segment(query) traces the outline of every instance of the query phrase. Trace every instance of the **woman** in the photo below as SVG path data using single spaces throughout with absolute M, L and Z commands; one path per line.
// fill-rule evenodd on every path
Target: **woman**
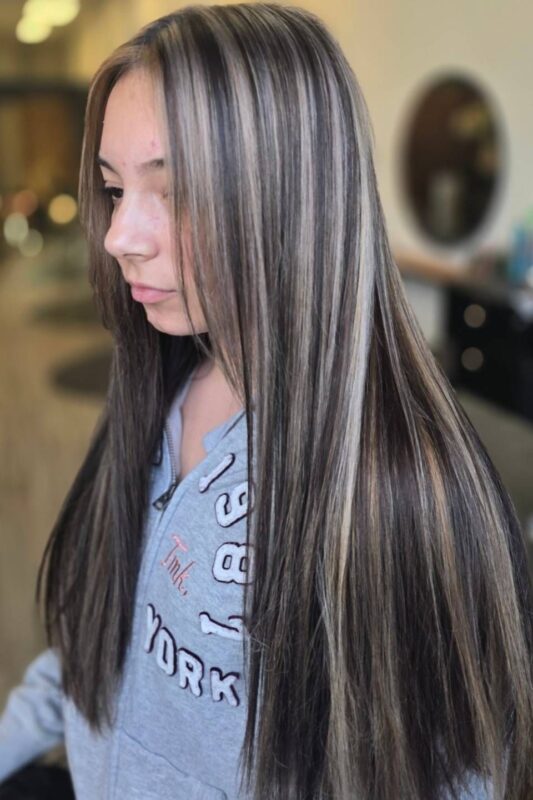
M 525 799 L 532 790 L 532 597 L 523 540 L 511 502 L 479 439 L 422 338 L 391 255 L 373 167 L 369 117 L 355 76 L 335 40 L 316 16 L 295 6 L 244 3 L 225 6 L 189 6 L 152 23 L 105 61 L 93 80 L 88 103 L 81 178 L 82 215 L 91 250 L 91 281 L 116 346 L 107 402 L 92 445 L 59 515 L 38 578 L 46 577 L 45 609 L 51 646 L 10 700 L 2 725 L 22 752 L 17 697 L 46 716 L 28 686 L 54 686 L 54 735 L 64 734 L 77 797 L 201 798 L 419 800 L 459 797 Z

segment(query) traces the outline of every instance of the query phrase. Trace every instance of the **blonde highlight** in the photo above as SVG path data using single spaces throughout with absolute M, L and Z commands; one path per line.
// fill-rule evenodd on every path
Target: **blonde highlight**
M 83 220 L 91 248 L 91 278 L 104 320 L 116 339 L 114 370 L 101 429 L 60 516 L 50 544 L 47 598 L 50 637 L 60 645 L 66 666 L 66 686 L 89 721 L 97 727 L 108 709 L 129 636 L 138 561 L 126 569 L 119 556 L 126 550 L 139 554 L 148 463 L 172 398 L 204 352 L 216 357 L 246 406 L 250 495 L 255 499 L 248 521 L 248 540 L 255 550 L 255 581 L 244 590 L 243 609 L 248 633 L 243 650 L 248 689 L 248 719 L 242 754 L 243 788 L 257 800 L 436 800 L 458 796 L 466 776 L 474 773 L 493 781 L 495 799 L 526 800 L 533 789 L 533 602 L 522 534 L 512 503 L 474 429 L 428 347 L 408 303 L 390 248 L 373 165 L 371 122 L 360 87 L 336 40 L 317 16 L 293 5 L 260 2 L 210 6 L 190 5 L 152 23 L 110 57 L 95 76 L 89 97 L 80 189 Z M 124 292 L 119 273 L 102 246 L 110 211 L 96 191 L 100 179 L 94 165 L 108 92 L 123 73 L 139 66 L 154 72 L 168 131 L 175 214 L 186 207 L 190 223 L 192 268 L 209 333 L 177 342 L 153 332 Z M 82 594 L 90 590 L 73 546 L 83 514 L 84 552 L 114 612 L 100 629 L 93 615 L 104 617 L 105 603 L 89 610 Z M 82 662 L 80 655 L 88 637 L 100 654 L 99 634 L 122 643 L 117 661 Z M 67 595 L 66 628 L 55 623 Z M 74 596 L 60 574 L 81 581 Z M 177 266 L 184 264 L 181 236 L 176 236 Z M 110 481 L 116 492 L 112 500 L 101 500 Z

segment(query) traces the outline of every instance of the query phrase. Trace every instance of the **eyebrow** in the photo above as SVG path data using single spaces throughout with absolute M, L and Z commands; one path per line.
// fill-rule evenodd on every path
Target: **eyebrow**
M 139 164 L 136 168 L 139 173 L 144 173 L 163 169 L 166 165 L 165 159 L 161 157 L 158 157 Z M 118 175 L 117 170 L 107 161 L 102 157 L 99 154 L 97 158 L 97 163 L 100 167 L 104 167 Z

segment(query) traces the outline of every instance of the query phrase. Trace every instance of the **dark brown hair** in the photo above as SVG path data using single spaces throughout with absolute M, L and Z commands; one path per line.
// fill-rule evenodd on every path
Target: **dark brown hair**
M 61 649 L 65 689 L 96 729 L 107 719 L 130 636 L 151 458 L 171 399 L 203 355 L 212 353 L 245 403 L 248 429 L 256 425 L 256 437 L 248 437 L 249 479 L 255 502 L 248 518 L 248 537 L 255 550 L 254 582 L 245 591 L 248 721 L 243 751 L 244 773 L 259 800 L 350 800 L 436 800 L 473 772 L 492 778 L 496 799 L 525 800 L 532 791 L 533 605 L 523 537 L 511 502 L 480 440 L 424 340 L 407 300 L 390 250 L 373 167 L 371 126 L 357 81 L 337 42 L 315 15 L 298 7 L 260 3 L 186 7 L 149 25 L 104 63 L 93 80 L 88 101 L 80 190 L 83 220 L 91 251 L 91 282 L 116 346 L 107 402 L 92 444 L 58 518 L 39 575 L 46 571 L 46 613 L 50 639 Z M 191 222 L 193 266 L 209 334 L 171 337 L 156 332 L 131 300 L 118 267 L 102 247 L 110 216 L 96 163 L 105 104 L 115 81 L 137 66 L 150 70 L 167 124 L 175 210 L 187 207 Z M 215 281 L 216 295 L 203 284 L 206 274 Z M 182 267 L 180 237 L 176 239 L 176 265 Z

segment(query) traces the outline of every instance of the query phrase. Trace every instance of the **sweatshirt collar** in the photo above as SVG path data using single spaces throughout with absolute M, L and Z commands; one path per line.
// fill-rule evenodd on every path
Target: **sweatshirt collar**
M 206 433 L 202 438 L 202 443 L 207 454 L 216 447 L 219 443 L 239 421 L 241 417 L 245 417 L 245 409 L 243 408 L 236 412 L 228 419 Z

